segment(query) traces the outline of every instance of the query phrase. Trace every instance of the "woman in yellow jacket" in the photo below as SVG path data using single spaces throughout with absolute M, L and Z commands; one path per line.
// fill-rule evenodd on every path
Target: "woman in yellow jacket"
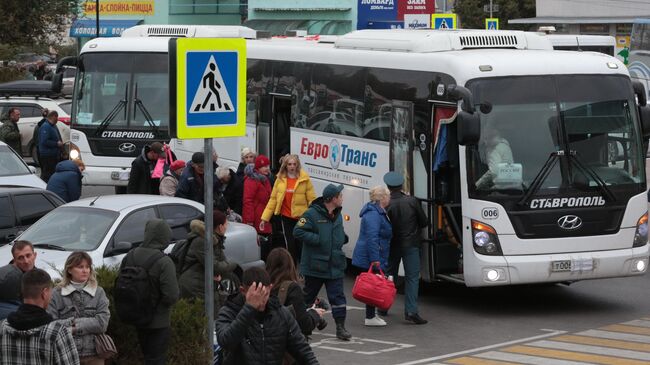
M 283 159 L 282 163 L 272 190 L 270 198 L 262 215 L 260 226 L 261 230 L 271 219 L 273 215 L 280 215 L 286 246 L 296 263 L 300 262 L 302 244 L 295 239 L 293 235 L 293 229 L 298 220 L 316 197 L 309 175 L 301 169 L 299 158 L 297 155 L 286 155 Z

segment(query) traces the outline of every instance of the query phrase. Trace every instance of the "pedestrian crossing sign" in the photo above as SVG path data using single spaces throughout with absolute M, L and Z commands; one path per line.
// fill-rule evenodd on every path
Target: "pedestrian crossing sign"
M 172 136 L 180 139 L 234 137 L 245 135 L 246 45 L 244 38 L 178 38 L 170 40 L 170 129 Z
M 457 29 L 457 15 L 452 13 L 444 13 L 442 14 L 432 14 L 431 24 L 433 29 Z
M 490 30 L 499 30 L 499 19 L 497 18 L 486 18 L 485 21 L 485 29 Z

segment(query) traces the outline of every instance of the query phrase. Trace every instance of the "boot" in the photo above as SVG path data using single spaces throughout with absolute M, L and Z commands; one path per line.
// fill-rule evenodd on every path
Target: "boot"
M 345 341 L 349 341 L 352 337 L 350 333 L 346 330 L 344 326 L 345 322 L 345 318 L 337 318 L 336 320 L 335 318 L 336 326 L 336 337 L 341 340 Z

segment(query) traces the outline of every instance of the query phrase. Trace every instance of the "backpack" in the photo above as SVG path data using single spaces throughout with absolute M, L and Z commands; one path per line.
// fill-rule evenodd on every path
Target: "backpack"
M 191 245 L 191 240 L 184 239 L 175 243 L 171 251 L 168 255 L 171 258 L 175 265 L 177 277 L 178 277 L 185 271 L 190 267 L 185 267 L 185 260 L 188 252 Z
M 134 249 L 125 256 L 125 266 L 121 268 L 115 281 L 114 290 L 114 299 L 116 311 L 119 318 L 124 322 L 139 327 L 145 326 L 152 321 L 155 310 L 158 289 L 154 287 L 154 284 L 149 274 L 152 265 L 166 255 L 159 251 L 147 259 L 143 265 L 135 265 L 133 262 Z

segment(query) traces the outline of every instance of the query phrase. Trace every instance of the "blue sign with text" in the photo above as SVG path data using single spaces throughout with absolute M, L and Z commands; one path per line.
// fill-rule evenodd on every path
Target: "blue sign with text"
M 398 0 L 358 0 L 358 14 L 357 29 L 380 28 L 392 28 L 397 26 L 398 8 L 397 4 Z M 403 23 L 398 25 L 401 27 Z

